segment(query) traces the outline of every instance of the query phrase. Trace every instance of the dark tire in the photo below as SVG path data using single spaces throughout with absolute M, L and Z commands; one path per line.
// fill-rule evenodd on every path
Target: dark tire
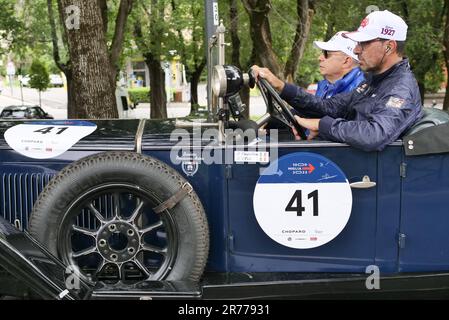
M 206 216 L 199 198 L 193 190 L 171 209 L 156 214 L 152 209 L 169 198 L 189 183 L 172 168 L 160 161 L 150 157 L 130 152 L 106 152 L 84 158 L 68 166 L 52 179 L 40 195 L 31 214 L 29 228 L 30 233 L 67 264 L 80 269 L 82 273 L 95 281 L 117 272 L 117 280 L 123 280 L 128 273 L 134 275 L 137 280 L 187 280 L 198 281 L 203 273 L 207 260 L 209 245 L 209 234 Z

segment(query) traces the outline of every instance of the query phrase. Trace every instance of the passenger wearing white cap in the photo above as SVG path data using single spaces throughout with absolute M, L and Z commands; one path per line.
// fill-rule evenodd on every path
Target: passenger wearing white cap
M 342 36 L 343 33 L 348 33 L 345 31 L 340 31 L 335 34 L 328 42 L 314 41 L 314 46 L 322 50 L 322 53 L 319 57 L 319 62 L 320 72 L 324 79 L 318 83 L 316 94 L 318 97 L 329 98 L 339 93 L 345 92 L 349 92 L 355 89 L 364 79 L 363 73 L 358 66 L 357 56 L 353 52 L 356 42 Z
M 408 59 L 404 57 L 404 49 L 407 31 L 407 25 L 402 18 L 386 10 L 371 13 L 363 20 L 357 31 L 344 34 L 349 38 L 357 42 L 354 52 L 358 58 L 361 69 L 367 72 L 366 81 L 362 82 L 357 89 L 349 93 L 338 94 L 329 99 L 323 99 L 310 94 L 303 89 L 292 84 L 285 83 L 276 77 L 268 69 L 253 66 L 254 76 L 265 78 L 280 94 L 282 98 L 300 112 L 308 110 L 326 115 L 319 119 L 310 119 L 294 116 L 299 124 L 310 131 L 310 137 L 316 136 L 318 132 L 322 139 L 345 143 L 366 151 L 381 151 L 390 143 L 401 137 L 415 122 L 422 118 L 423 113 L 421 99 L 417 82 L 410 68 Z

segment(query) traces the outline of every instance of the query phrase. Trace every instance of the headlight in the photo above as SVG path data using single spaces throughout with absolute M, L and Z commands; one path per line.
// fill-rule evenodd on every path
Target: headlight
M 248 83 L 248 75 L 242 73 L 237 67 L 229 65 L 217 65 L 213 68 L 212 83 L 212 89 L 215 95 L 219 97 L 225 97 L 233 95 L 240 91 L 244 84 Z
M 216 96 L 221 97 L 225 95 L 227 86 L 226 77 L 226 73 L 223 65 L 217 65 L 213 67 L 212 82 L 212 88 L 213 92 Z

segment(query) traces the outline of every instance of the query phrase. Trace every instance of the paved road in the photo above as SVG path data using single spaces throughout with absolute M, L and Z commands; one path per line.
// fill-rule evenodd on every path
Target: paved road
M 42 93 L 42 106 L 44 110 L 50 114 L 56 119 L 67 119 L 67 113 L 66 107 L 67 103 L 67 91 L 63 88 L 52 88 Z M 39 97 L 38 93 L 35 89 L 25 88 L 22 89 L 22 94 L 20 88 L 14 87 L 11 95 L 10 87 L 3 87 L 0 96 L 0 112 L 5 106 L 14 105 L 18 105 L 22 104 L 22 95 L 25 104 L 39 104 Z M 167 108 L 168 117 L 173 118 L 187 116 L 190 112 L 190 104 L 187 102 L 178 103 L 170 102 Z M 264 114 L 266 109 L 265 105 L 261 96 L 251 96 L 251 108 L 250 110 L 251 116 L 260 116 Z M 129 111 L 127 118 L 149 118 L 150 112 L 150 104 L 139 104 L 135 110 Z M 207 106 L 206 97 L 206 85 L 200 84 L 198 89 L 199 95 L 199 105 Z M 431 106 L 433 97 L 425 100 L 425 106 Z M 437 99 L 437 107 L 441 108 L 443 102 Z
M 66 106 L 67 104 L 67 91 L 63 88 L 51 88 L 42 93 L 42 108 L 56 119 L 67 119 L 67 114 Z M 12 95 L 9 87 L 3 89 L 0 95 L 0 112 L 5 106 L 14 105 L 22 105 L 22 97 L 25 104 L 39 105 L 39 97 L 38 92 L 34 89 L 26 88 L 22 88 L 22 93 L 19 87 L 13 88 Z M 173 118 L 187 116 L 190 112 L 190 103 L 186 102 L 179 103 L 169 102 L 167 108 L 168 117 Z M 128 112 L 128 118 L 149 118 L 150 114 L 150 104 L 139 104 L 136 109 Z M 252 104 L 251 113 L 252 116 L 257 116 L 265 114 L 265 107 L 263 100 L 260 96 L 252 97 L 251 104 Z M 206 86 L 202 83 L 199 87 L 199 105 L 207 106 L 206 97 Z
M 67 104 L 67 91 L 63 88 L 51 88 L 41 93 L 42 105 L 55 109 L 65 109 Z M 23 95 L 23 99 L 26 103 L 35 104 L 39 104 L 39 95 L 37 90 L 23 87 L 22 90 Z M 14 98 L 20 101 L 22 96 L 20 87 L 14 87 L 11 93 L 10 87 L 6 87 L 2 89 L 2 96 L 5 96 L 9 98 Z

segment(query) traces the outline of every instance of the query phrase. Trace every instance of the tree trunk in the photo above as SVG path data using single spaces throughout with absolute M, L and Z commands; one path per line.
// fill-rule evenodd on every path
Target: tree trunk
M 238 13 L 237 0 L 230 0 L 230 18 L 231 22 L 230 27 L 231 42 L 232 46 L 231 61 L 232 65 L 236 66 L 243 71 L 242 66 L 240 62 L 240 51 L 241 43 L 238 35 L 239 17 Z M 249 119 L 250 102 L 249 89 L 246 85 L 240 90 L 239 94 L 242 101 L 246 106 L 245 110 L 243 113 L 243 118 Z
M 325 41 L 329 41 L 335 33 L 335 29 L 334 31 L 335 26 L 333 22 L 328 22 L 326 30 L 325 39 Z
M 70 119 L 76 119 L 76 104 L 77 106 L 76 99 L 77 95 L 75 94 L 76 90 L 71 74 L 71 72 L 69 72 L 64 75 L 66 75 L 67 87 L 67 103 L 68 101 L 67 110 L 67 118 Z
M 107 0 L 97 0 L 100 10 L 102 18 L 103 30 L 105 34 L 107 33 L 108 29 L 108 21 L 109 23 L 108 15 L 108 11 Z
M 56 29 L 56 24 L 53 7 L 53 0 L 47 0 L 47 7 L 50 26 L 51 31 L 52 43 L 53 56 L 55 63 L 59 69 L 63 72 L 66 78 L 67 86 L 67 118 L 71 119 L 75 118 L 76 113 L 75 111 L 74 94 L 72 82 L 72 75 L 71 71 L 70 62 L 65 64 L 61 62 L 60 52 L 59 54 L 58 39 Z M 61 12 L 62 14 L 61 4 L 58 0 L 58 5 L 60 17 L 62 17 Z M 66 37 L 63 38 L 66 39 Z
M 239 17 L 238 15 L 237 0 L 230 0 L 230 23 L 231 49 L 232 50 L 231 57 L 231 61 L 232 65 L 236 66 L 241 69 L 240 56 L 240 49 L 241 43 L 238 34 Z
M 61 0 L 61 7 L 64 11 L 69 6 L 73 5 L 79 8 L 80 15 L 79 20 L 79 28 L 74 27 L 69 24 L 70 16 L 63 12 L 62 14 L 67 20 L 63 21 L 68 43 L 73 85 L 72 89 L 77 90 L 72 94 L 76 94 L 75 104 L 75 118 L 117 118 L 118 114 L 115 95 L 115 89 L 112 85 L 114 79 L 111 79 L 109 54 L 103 29 L 104 27 L 100 9 L 97 1 L 69 0 Z
M 165 73 L 161 66 L 160 59 L 156 58 L 150 53 L 145 53 L 145 59 L 146 63 L 149 69 L 150 77 L 150 84 L 151 88 L 150 93 L 150 119 L 163 119 L 167 118 L 167 100 L 165 88 Z
M 198 85 L 199 83 L 202 70 L 198 70 L 192 74 L 190 87 L 191 89 L 191 98 L 190 102 L 192 106 L 195 105 L 199 104 L 198 99 Z
M 283 74 L 276 55 L 272 47 L 272 40 L 268 15 L 271 8 L 271 4 L 270 0 L 242 0 L 245 8 L 249 16 L 250 22 L 250 29 L 252 42 L 256 53 L 256 60 L 263 66 L 268 68 L 276 75 L 283 80 Z
M 285 79 L 289 82 L 293 82 L 298 65 L 303 55 L 304 51 L 310 30 L 312 19 L 314 14 L 314 10 L 309 0 L 297 0 L 297 10 L 298 18 L 295 36 L 291 51 L 285 67 L 284 74 Z
M 197 114 L 199 110 L 198 93 L 198 86 L 200 78 L 199 74 L 198 76 L 194 74 L 193 73 L 190 79 L 191 80 L 190 85 L 191 97 L 190 101 L 191 107 L 189 116 L 193 116 Z
M 445 20 L 446 18 L 445 25 L 443 43 L 443 45 L 444 49 L 443 49 L 445 60 L 446 69 L 449 70 L 449 0 L 445 0 Z M 443 106 L 443 110 L 445 110 L 449 111 L 449 72 L 447 72 L 446 92 Z
M 198 66 L 196 66 L 191 75 L 191 104 L 198 104 L 198 86 L 202 72 L 203 72 L 205 65 L 206 67 L 207 61 L 205 57 L 204 57 L 202 61 L 200 62 Z
M 121 0 L 119 6 L 119 10 L 116 18 L 115 25 L 115 29 L 114 34 L 109 52 L 110 52 L 110 61 L 111 73 L 112 85 L 115 91 L 117 76 L 120 69 L 119 62 L 119 58 L 122 53 L 123 49 L 123 45 L 125 34 L 126 25 L 133 6 L 133 0 Z

